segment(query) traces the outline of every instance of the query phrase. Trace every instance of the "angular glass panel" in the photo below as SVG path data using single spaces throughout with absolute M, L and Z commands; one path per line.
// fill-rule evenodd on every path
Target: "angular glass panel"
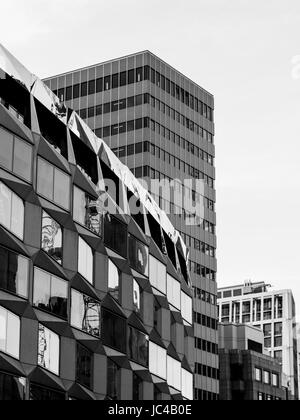
M 23 297 L 28 297 L 28 275 L 29 263 L 27 259 L 12 252 L 0 246 L 0 287 L 11 292 L 19 295 Z
M 149 337 L 136 329 L 129 326 L 128 343 L 128 350 L 129 358 L 142 365 L 148 366 L 149 352 Z
M 129 236 L 129 242 L 128 247 L 129 255 L 129 259 L 131 266 L 144 275 L 147 276 L 149 275 L 149 248 L 141 242 L 137 240 L 137 239 L 130 235 Z
M 91 247 L 80 237 L 79 236 L 78 249 L 78 272 L 92 284 L 93 284 L 93 253 Z
M 121 368 L 114 363 L 111 359 L 107 359 L 107 397 L 112 400 L 120 400 L 121 398 Z
M 133 303 L 134 309 L 136 312 L 140 312 L 141 308 L 141 292 L 140 287 L 136 280 L 134 278 L 133 283 Z
M 71 324 L 72 326 L 81 330 L 96 337 L 100 337 L 101 319 L 101 307 L 100 303 L 86 295 L 83 294 L 73 289 L 71 293 Z
M 76 374 L 76 381 L 85 386 L 88 388 L 91 388 L 92 380 L 92 367 L 93 353 L 89 351 L 89 350 L 78 343 L 77 344 L 77 351 Z
M 54 167 L 39 157 L 38 162 L 37 185 L 37 189 L 38 193 L 51 200 L 53 200 L 54 177 Z
M 114 263 L 110 260 L 108 260 L 108 289 L 112 296 L 117 300 L 119 299 L 120 279 L 120 274 L 118 269 Z
M 30 388 L 30 400 L 33 401 L 61 401 L 66 399 L 64 393 L 59 392 L 48 389 L 31 383 Z
M 151 285 L 164 294 L 166 294 L 167 290 L 167 277 L 166 266 L 159 261 L 157 259 L 150 255 L 149 262 L 149 278 Z
M 0 307 L 0 351 L 6 352 L 6 343 L 7 325 L 7 312 L 4 308 Z
M 24 205 L 22 199 L 17 196 L 17 195 L 13 193 L 12 196 L 12 203 L 11 224 L 11 231 L 17 236 L 21 239 L 23 240 L 24 230 Z
M 32 158 L 32 147 L 21 140 L 15 137 L 14 158 L 13 169 L 14 173 L 15 173 L 28 181 L 31 181 Z
M 74 220 L 83 225 L 85 225 L 86 219 L 86 196 L 85 192 L 74 186 L 74 190 L 73 209 L 73 216 Z
M 59 369 L 60 347 L 60 343 L 59 336 L 40 324 L 39 325 L 38 353 L 38 365 L 44 368 L 57 375 L 59 375 Z
M 104 225 L 104 239 L 105 245 L 111 248 L 119 254 L 126 258 L 127 254 L 127 226 L 113 217 L 106 217 Z
M 41 248 L 60 264 L 62 263 L 62 230 L 60 227 L 60 225 L 45 212 L 43 210 L 42 215 L 42 239 Z
M 6 130 L 1 129 L 0 127 L 0 141 L 1 145 L 0 152 L 0 165 L 9 170 L 12 170 L 12 166 L 13 146 L 13 135 Z
M 116 349 L 122 352 L 122 353 L 126 353 L 126 320 L 123 318 L 107 310 L 103 309 L 102 312 L 102 321 L 103 343 L 106 345 Z
M 7 321 L 7 341 L 6 352 L 10 355 L 17 359 L 19 359 L 20 349 L 20 318 L 12 313 L 8 312 Z
M 25 400 L 26 384 L 26 378 L 17 377 L 4 373 L 0 373 L 0 401 L 14 401 Z
M 0 222 L 5 228 L 10 229 L 11 225 L 11 214 L 12 198 L 12 194 L 10 190 L 2 183 L 0 181 Z
M 66 209 L 69 209 L 70 205 L 70 177 L 59 170 L 55 168 L 54 177 L 54 201 L 61 206 Z

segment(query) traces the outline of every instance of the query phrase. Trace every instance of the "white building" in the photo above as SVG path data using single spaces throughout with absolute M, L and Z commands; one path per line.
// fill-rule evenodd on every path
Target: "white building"
M 241 285 L 219 288 L 218 295 L 219 322 L 226 323 L 237 323 L 250 324 L 263 330 L 264 334 L 264 346 L 269 352 L 270 356 L 274 357 L 282 363 L 283 379 L 283 386 L 288 387 L 295 398 L 298 398 L 297 338 L 296 331 L 295 305 L 292 290 L 281 290 L 279 291 L 269 290 L 270 286 L 263 282 L 255 283 L 248 281 Z

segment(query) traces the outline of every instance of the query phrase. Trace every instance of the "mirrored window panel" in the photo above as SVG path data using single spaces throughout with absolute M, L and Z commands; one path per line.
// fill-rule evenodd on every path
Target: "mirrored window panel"
M 182 394 L 184 398 L 189 400 L 193 400 L 193 374 L 184 369 L 182 369 L 182 390 Z
M 93 357 L 93 353 L 90 351 L 85 347 L 78 343 L 77 344 L 77 350 L 76 373 L 76 381 L 88 388 L 92 388 L 92 371 Z
M 29 260 L 26 258 L 2 247 L 0 247 L 0 288 L 25 298 L 29 297 L 28 296 L 28 286 L 29 264 Z
M 0 306 L 0 351 L 9 355 L 15 358 L 15 359 L 19 359 L 20 355 L 20 318 L 11 312 L 4 308 Z
M 99 302 L 84 294 L 72 289 L 71 294 L 71 324 L 72 326 L 81 330 L 96 337 L 100 337 L 101 325 L 101 306 Z
M 179 281 L 178 281 L 168 274 L 167 275 L 167 297 L 170 304 L 174 307 L 179 310 L 181 309 L 181 285 Z
M 43 387 L 40 386 L 36 384 L 31 383 L 30 386 L 30 401 L 59 401 L 66 400 L 65 394 L 61 392 L 56 391 Z
M 59 374 L 60 348 L 60 341 L 59 336 L 45 327 L 41 324 L 39 324 L 38 345 L 38 365 L 43 368 L 53 373 L 58 376 Z
M 108 399 L 113 400 L 117 400 L 115 401 L 121 400 L 121 368 L 114 362 L 110 359 L 108 357 L 107 362 L 107 395 Z
M 26 394 L 26 382 L 27 382 L 26 378 L 14 376 L 0 372 L 0 401 L 14 401 L 25 400 Z
M 1 182 L 0 183 L 0 222 L 6 229 L 10 231 L 19 238 L 23 241 L 24 229 L 24 204 L 21 198 L 19 197 Z
M 143 400 L 143 380 L 135 373 L 133 373 L 133 393 L 132 391 L 134 401 Z
M 127 226 L 114 217 L 109 215 L 104 218 L 104 241 L 105 245 L 113 250 L 125 258 L 127 257 Z
M 107 310 L 103 308 L 102 313 L 102 336 L 104 345 L 114 348 L 125 354 L 126 354 L 126 345 L 127 341 L 126 337 L 127 325 L 126 319 Z
M 42 239 L 41 248 L 53 258 L 57 262 L 62 265 L 62 257 L 63 247 L 62 230 L 59 224 L 53 219 L 44 211 L 42 213 Z
M 134 311 L 138 313 L 140 313 L 141 309 L 141 289 L 139 285 L 135 279 L 133 279 L 133 303 Z
M 130 264 L 135 270 L 148 277 L 149 273 L 149 248 L 141 242 L 131 235 L 129 235 L 128 251 L 128 255 Z
M 161 378 L 166 380 L 167 378 L 167 351 L 161 347 L 154 343 L 150 341 L 149 344 L 149 369 L 151 373 Z
M 26 180 L 30 182 L 32 177 L 31 173 L 32 169 L 32 146 L 15 136 L 7 130 L 0 128 L 0 141 L 1 145 L 0 156 L 0 166 L 1 166 Z
M 130 359 L 144 366 L 148 366 L 149 352 L 149 337 L 143 333 L 134 328 L 130 326 L 128 329 L 128 354 Z
M 33 304 L 40 309 L 45 310 L 54 314 L 60 317 L 67 319 L 68 288 L 68 283 L 65 281 L 40 269 L 36 268 L 34 270 L 34 283 Z
M 73 216 L 75 221 L 85 226 L 92 231 L 98 235 L 102 237 L 103 221 L 103 217 L 101 213 L 100 202 L 93 199 L 86 193 L 74 185 L 73 213 Z
M 38 159 L 37 180 L 37 192 L 46 198 L 52 201 L 65 209 L 69 210 L 70 206 L 70 176 L 66 174 L 45 160 L 39 157 Z
M 164 294 L 168 293 L 167 292 L 167 275 L 166 266 L 163 264 L 158 260 L 152 256 L 150 254 L 149 263 L 149 276 L 150 284 L 155 288 Z
M 192 312 L 193 312 L 192 298 L 185 293 L 183 292 L 181 292 L 181 311 L 183 319 L 190 324 L 194 323 L 193 322 Z
M 109 259 L 108 262 L 108 289 L 111 295 L 117 300 L 119 299 L 120 289 L 120 278 L 121 274 L 119 270 L 115 264 Z
M 79 236 L 78 249 L 78 271 L 89 283 L 93 284 L 93 267 L 94 263 L 93 254 L 92 248 L 80 237 Z
M 181 363 L 173 358 L 169 356 L 167 356 L 167 381 L 170 386 L 180 391 L 181 391 Z

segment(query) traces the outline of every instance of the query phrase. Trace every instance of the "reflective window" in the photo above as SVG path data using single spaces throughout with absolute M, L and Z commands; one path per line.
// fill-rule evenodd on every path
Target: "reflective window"
M 19 360 L 20 346 L 20 318 L 11 312 L 7 310 L 0 306 L 0 351 L 1 351 Z
M 149 344 L 149 369 L 151 373 L 161 378 L 166 380 L 167 378 L 167 351 L 161 347 L 150 341 Z
M 22 199 L 20 198 L 13 192 L 8 188 L 0 181 L 0 222 L 3 226 L 14 234 L 22 240 L 23 240 L 24 230 L 24 205 Z
M 29 260 L 22 256 L 8 250 L 0 246 L 0 288 L 1 288 L 25 298 L 29 297 L 28 296 L 28 282 L 29 264 Z
M 143 382 L 142 380 L 137 374 L 133 373 L 133 399 L 134 401 L 143 400 Z
M 192 298 L 187 295 L 186 293 L 182 292 L 181 293 L 181 310 L 183 319 L 189 323 L 190 324 L 192 324 L 193 320 L 192 319 Z
M 77 343 L 77 351 L 76 374 L 76 381 L 88 388 L 92 388 L 92 369 L 93 353 L 86 348 L 81 345 L 82 344 Z
M 259 368 L 255 368 L 255 380 L 261 382 L 262 380 L 262 370 Z
M 167 356 L 167 381 L 169 385 L 178 390 L 181 391 L 181 363 L 178 361 L 169 356 Z
M 129 261 L 132 267 L 144 275 L 147 276 L 149 275 L 148 269 L 149 253 L 149 248 L 141 242 L 137 240 L 137 239 L 130 235 L 129 236 L 129 242 L 128 246 L 129 256 Z
M 158 260 L 152 256 L 150 254 L 149 263 L 149 276 L 150 284 L 158 290 L 164 294 L 166 294 L 166 289 L 167 277 L 166 266 L 163 264 Z
M 89 283 L 93 284 L 93 252 L 90 246 L 80 237 L 79 236 L 78 249 L 78 271 Z
M 103 341 L 104 345 L 115 348 L 123 353 L 126 353 L 126 341 L 127 343 L 126 334 L 127 326 L 126 319 L 123 318 L 103 308 L 102 313 L 102 331 Z
M 122 256 L 126 258 L 127 256 L 127 226 L 115 218 L 111 216 L 105 218 L 104 229 L 104 239 L 105 245 L 112 249 L 116 252 Z
M 81 330 L 96 337 L 100 337 L 101 325 L 101 306 L 99 302 L 84 294 L 72 289 L 71 294 L 71 324 L 72 326 Z
M 276 387 L 280 386 L 279 385 L 279 375 L 275 373 L 273 373 L 272 376 L 272 385 Z
M 69 210 L 70 204 L 70 176 L 66 174 L 43 159 L 38 157 L 37 189 L 37 192 L 65 209 Z
M 279 351 L 274 351 L 274 358 L 280 363 L 282 363 L 282 350 L 277 350 Z
M 189 372 L 184 369 L 182 369 L 182 393 L 183 397 L 189 400 L 193 400 L 193 375 Z
M 168 274 L 167 275 L 167 297 L 170 304 L 176 308 L 180 310 L 181 306 L 181 285 L 178 281 Z
M 133 305 L 135 312 L 139 313 L 141 309 L 141 290 L 139 285 L 135 279 L 133 279 Z
M 13 376 L 0 372 L 0 401 L 14 401 L 25 400 L 26 394 L 26 378 Z
M 36 268 L 34 270 L 34 285 L 33 304 L 40 309 L 45 310 L 63 318 L 67 318 L 67 311 L 68 289 L 68 283 L 65 281 L 40 269 Z
M 92 231 L 98 235 L 102 235 L 102 216 L 98 209 L 99 203 L 94 200 L 86 193 L 75 186 L 74 187 L 73 212 L 73 217 L 75 221 L 85 226 Z
M 266 384 L 270 384 L 271 380 L 270 376 L 271 376 L 269 371 L 265 371 L 263 372 L 264 382 Z
M 9 132 L 8 131 L 1 128 L 0 129 L 0 139 L 1 143 L 0 158 L 0 165 L 9 170 L 12 170 L 13 148 L 13 135 Z
M 107 397 L 112 400 L 121 400 L 121 368 L 115 363 L 110 359 L 108 357 L 107 362 Z
M 65 394 L 61 392 L 59 392 L 34 384 L 30 383 L 30 400 L 33 401 L 56 401 L 65 400 Z
M 149 348 L 149 337 L 143 333 L 132 327 L 128 327 L 128 350 L 129 358 L 142 365 L 148 366 L 148 362 L 149 354 L 148 356 Z
M 119 299 L 120 283 L 120 273 L 116 265 L 110 260 L 108 260 L 108 289 L 111 295 L 117 300 Z
M 41 248 L 60 264 L 62 264 L 62 230 L 59 224 L 53 219 L 44 211 L 42 213 L 42 239 Z
M 40 324 L 39 325 L 38 352 L 38 364 L 39 366 L 48 370 L 58 376 L 59 374 L 60 347 L 60 341 L 59 336 Z

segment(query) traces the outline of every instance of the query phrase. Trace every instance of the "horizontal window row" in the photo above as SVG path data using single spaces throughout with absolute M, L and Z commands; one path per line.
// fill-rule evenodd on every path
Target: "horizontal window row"
M 32 178 L 32 156 L 33 150 L 32 146 L 23 140 L 14 135 L 7 130 L 0 127 L 0 141 L 1 145 L 0 152 L 0 166 L 12 172 L 16 175 L 30 182 Z
M 194 312 L 194 322 L 205 327 L 207 327 L 217 331 L 218 329 L 218 322 L 217 320 L 202 314 L 198 313 L 199 312 Z
M 219 394 L 214 393 L 204 390 L 197 388 L 195 388 L 194 392 L 194 396 L 195 400 L 206 401 L 220 400 L 219 399 Z
M 259 367 L 255 367 L 255 380 L 258 382 L 263 382 L 264 384 L 271 385 L 275 387 L 279 387 L 279 374 L 275 372 L 273 372 L 263 369 Z
M 196 262 L 190 261 L 189 260 L 190 271 L 193 273 L 209 280 L 216 281 L 216 273 L 215 271 L 203 266 Z
M 267 401 L 270 400 L 268 401 L 277 400 L 281 400 L 281 398 L 280 397 L 272 396 L 272 395 L 260 392 L 258 392 L 257 395 L 257 400 Z
M 195 365 L 195 373 L 199 375 L 213 379 L 219 380 L 220 376 L 220 374 L 219 369 L 209 366 L 197 363 Z
M 62 101 L 66 100 L 67 101 L 109 90 L 135 83 L 138 83 L 145 80 L 149 80 L 154 84 L 192 109 L 211 121 L 213 121 L 213 109 L 208 106 L 184 89 L 152 68 L 148 66 L 141 67 L 95 79 L 84 82 L 56 90 L 53 91 Z
M 215 295 L 203 290 L 196 287 L 194 287 L 194 297 L 204 302 L 209 303 L 213 305 L 217 305 L 217 300 Z
M 198 239 L 191 236 L 183 232 L 179 231 L 179 233 L 182 237 L 184 241 L 185 244 L 189 247 L 198 250 L 206 255 L 211 257 L 214 258 L 216 257 L 216 248 L 207 244 L 207 243 L 198 240 Z M 213 209 L 209 203 L 210 199 L 207 204 L 207 205 L 209 209 L 214 211 L 214 207 L 213 205 Z M 200 241 L 200 245 L 199 247 L 199 243 Z
M 200 350 L 217 355 L 218 353 L 218 345 L 209 341 L 196 337 L 195 338 L 195 347 Z

